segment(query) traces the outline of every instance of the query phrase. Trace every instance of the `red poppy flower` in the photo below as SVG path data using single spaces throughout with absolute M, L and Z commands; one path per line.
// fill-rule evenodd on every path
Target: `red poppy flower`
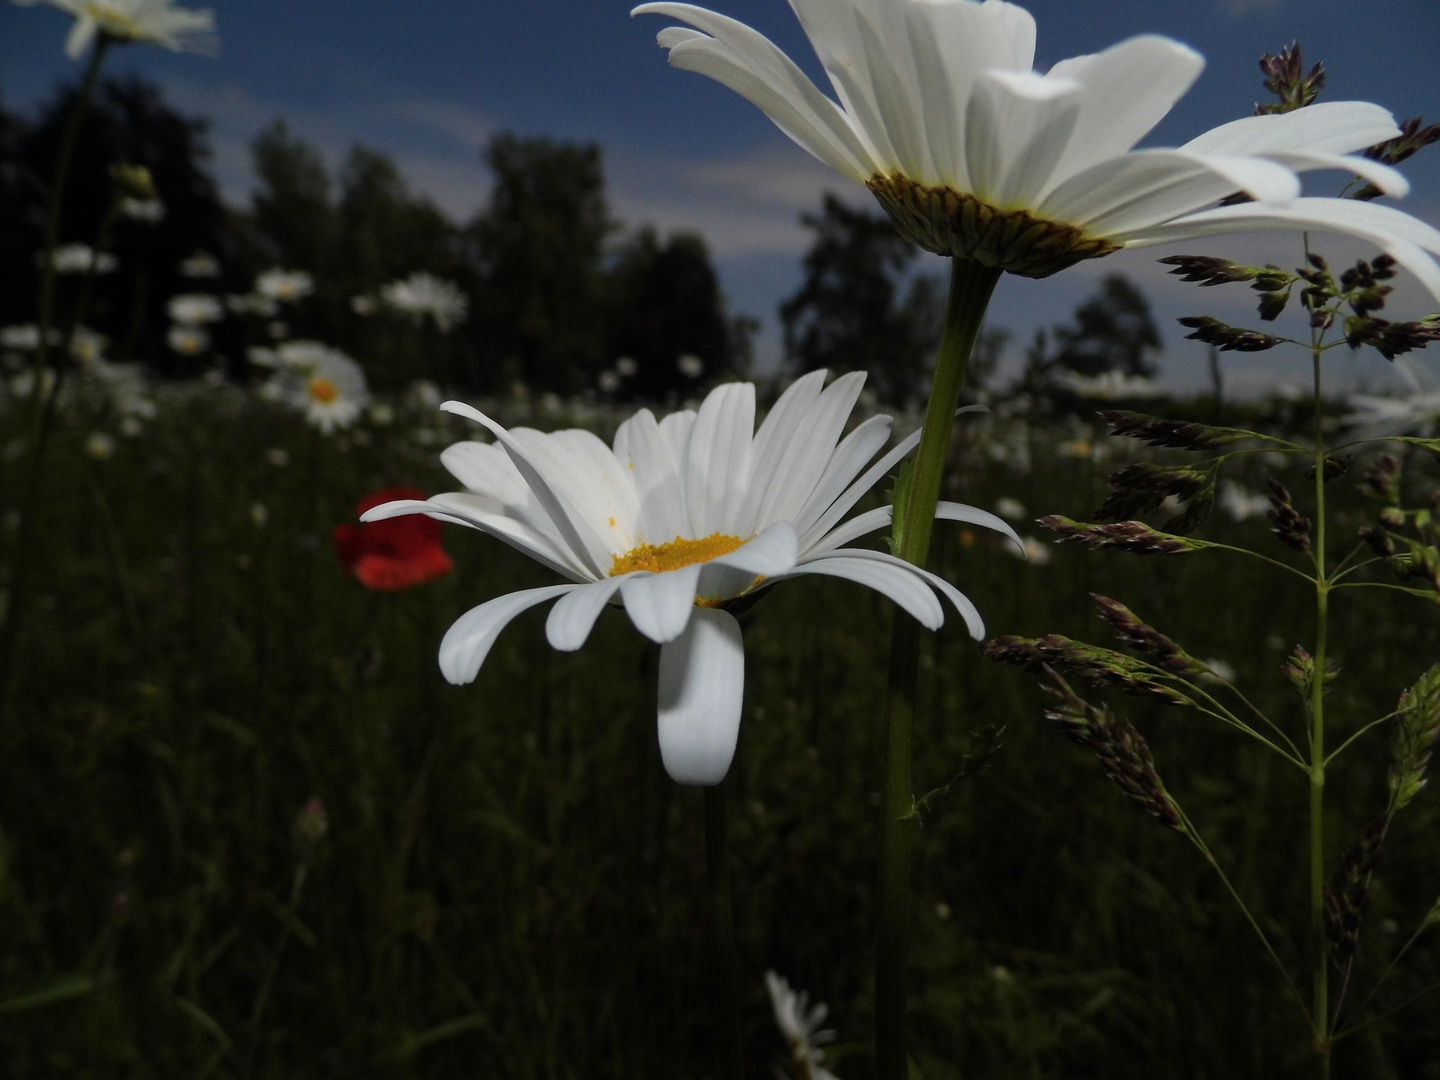
M 441 545 L 443 523 L 421 515 L 409 515 L 371 523 L 337 526 L 333 533 L 337 555 L 344 568 L 368 588 L 379 591 L 394 591 L 431 581 L 451 571 L 454 564 Z M 426 498 L 423 493 L 407 487 L 398 487 L 375 492 L 361 500 L 357 507 L 357 515 L 389 501 Z

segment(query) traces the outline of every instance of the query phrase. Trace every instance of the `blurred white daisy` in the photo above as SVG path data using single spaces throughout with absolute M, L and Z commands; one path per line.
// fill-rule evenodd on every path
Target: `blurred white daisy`
M 120 202 L 120 213 L 126 218 L 148 224 L 156 224 L 164 218 L 166 210 L 163 202 L 158 199 L 141 199 L 126 197 Z
M 113 456 L 117 445 L 115 439 L 107 433 L 97 431 L 90 434 L 87 438 L 85 444 L 85 454 L 93 460 L 102 461 L 107 460 Z
M 1399 355 L 1393 362 L 1393 368 L 1405 383 L 1408 392 L 1390 396 L 1351 394 L 1346 401 L 1354 410 L 1346 419 L 1346 423 L 1368 437 L 1411 434 L 1425 435 L 1433 433 L 1440 418 L 1440 378 L 1429 365 L 1412 355 Z
M 786 979 L 772 970 L 766 973 L 765 980 L 776 1024 L 787 1043 L 793 1074 L 797 1080 L 838 1080 L 821 1063 L 824 1057 L 821 1045 L 835 1041 L 835 1032 L 821 1027 L 828 1015 L 828 1007 L 820 1002 L 810 1006 L 807 992 L 793 990 Z
M 704 373 L 705 369 L 703 361 L 696 355 L 687 353 L 680 356 L 676 362 L 677 370 L 688 379 L 699 379 Z
M 869 187 L 907 238 L 938 254 L 949 255 L 1037 278 L 1114 250 L 1250 230 L 1328 231 L 1360 236 L 1392 254 L 1440 297 L 1440 267 L 1425 251 L 1440 252 L 1440 231 L 1392 208 L 1354 200 L 1302 198 L 1298 172 L 1335 168 L 1364 177 L 1390 195 L 1405 195 L 1409 185 L 1395 169 L 1353 153 L 1401 134 L 1388 110 L 1366 102 L 1329 102 L 1281 114 L 1244 117 L 1205 133 L 1176 149 L 1133 149 L 1189 89 L 1205 63 L 1198 53 L 1162 35 L 1135 36 L 1099 53 L 1062 60 L 1043 75 L 1033 69 L 1037 26 L 1027 10 L 998 0 L 791 0 L 838 99 L 828 98 L 773 42 L 736 20 L 683 2 L 645 3 L 632 12 L 668 15 L 692 26 L 667 28 L 657 38 L 674 66 L 710 76 L 755 103 L 793 140 L 829 167 Z M 1257 201 L 1216 208 L 1215 204 L 1239 189 Z
M 210 346 L 210 333 L 201 326 L 182 324 L 175 324 L 167 332 L 167 343 L 172 350 L 186 356 L 195 356 L 205 352 Z
M 65 274 L 93 272 L 97 274 L 106 274 L 115 270 L 119 263 L 113 255 L 106 253 L 97 253 L 88 245 L 78 242 L 59 246 L 54 250 L 52 261 L 56 273 Z
M 630 357 L 619 357 L 616 361 L 614 367 L 616 373 L 623 378 L 633 378 L 638 372 L 638 362 Z
M 1133 376 L 1117 370 L 1112 370 L 1093 376 L 1085 376 L 1071 372 L 1062 372 L 1058 379 L 1061 386 L 1084 398 L 1107 400 L 1122 398 L 1151 398 L 1160 396 L 1163 392 L 1152 379 L 1141 376 Z
M 606 370 L 601 372 L 597 378 L 597 385 L 600 391 L 607 394 L 613 393 L 619 389 L 622 383 L 620 375 L 613 370 Z
M 219 275 L 221 268 L 217 259 L 209 253 L 202 250 L 198 250 L 180 263 L 180 273 L 184 276 L 190 278 L 211 278 Z
M 34 351 L 39 348 L 40 332 L 38 325 L 33 323 L 6 326 L 0 329 L 0 347 L 20 351 Z M 58 344 L 60 340 L 59 330 L 52 329 L 49 334 L 50 344 Z
M 224 308 L 216 297 L 205 294 L 181 294 L 171 298 L 167 306 L 168 315 L 174 322 L 191 326 L 200 326 L 218 321 L 224 316 Z
M 273 268 L 260 274 L 256 279 L 255 288 L 256 293 L 272 301 L 293 302 L 310 295 L 314 289 L 313 277 L 308 272 L 287 270 L 282 268 Z
M 79 58 L 98 35 L 123 43 L 152 43 L 177 51 L 213 54 L 218 46 L 213 13 L 207 9 L 197 10 L 175 7 L 173 0 L 45 0 L 76 17 L 76 21 L 66 42 L 65 50 L 70 59 Z M 39 0 L 14 0 L 19 5 L 30 6 Z
M 373 314 L 376 309 L 376 303 L 373 297 L 366 295 L 357 295 L 352 297 L 350 302 L 351 310 L 356 314 L 363 316 L 367 316 Z
M 303 340 L 283 343 L 272 354 L 276 373 L 261 391 L 265 396 L 303 412 L 309 422 L 327 435 L 352 425 L 359 419 L 369 402 L 369 393 L 363 370 L 354 360 L 339 350 L 321 343 Z
M 848 579 L 878 590 L 931 630 L 944 623 L 941 596 L 959 611 L 973 637 L 984 636 L 975 606 L 946 581 L 887 553 L 844 545 L 890 524 L 889 506 L 841 520 L 920 440 L 917 432 L 867 468 L 890 437 L 891 417 L 874 416 L 840 438 L 865 379 L 863 373 L 846 374 L 824 389 L 826 372 L 816 370 L 791 385 L 755 431 L 755 388 L 749 383 L 723 383 L 695 411 L 680 411 L 660 421 L 644 409 L 619 426 L 612 449 L 590 431 L 509 430 L 468 405 L 448 401 L 441 408 L 478 422 L 495 436 L 495 443 L 461 442 L 443 451 L 441 462 L 468 490 L 382 505 L 365 513 L 364 521 L 418 512 L 483 530 L 526 553 L 572 582 L 503 595 L 470 611 L 453 624 L 440 646 L 440 666 L 446 678 L 456 684 L 472 682 L 500 631 L 523 610 L 556 599 L 546 625 L 549 643 L 564 652 L 581 648 L 605 605 L 620 602 L 638 631 L 661 645 L 658 718 L 661 755 L 670 777 L 685 784 L 714 785 L 724 778 L 734 752 L 740 718 L 745 666 L 739 624 L 725 605 L 790 577 L 813 574 Z M 941 503 L 936 515 L 995 529 L 1020 541 L 1000 517 L 960 504 Z
M 78 325 L 73 330 L 70 342 L 70 352 L 72 357 L 82 365 L 90 365 L 102 360 L 108 343 L 108 337 L 86 326 Z
M 1250 491 L 1243 485 L 1235 481 L 1227 479 L 1220 482 L 1217 501 L 1221 509 L 1225 511 L 1232 520 L 1238 522 L 1267 513 L 1273 508 L 1268 496 Z
M 469 305 L 468 299 L 454 283 L 425 272 L 417 272 L 404 279 L 391 282 L 381 287 L 379 296 L 392 309 L 407 314 L 420 321 L 428 316 L 440 331 L 446 332 L 465 320 Z

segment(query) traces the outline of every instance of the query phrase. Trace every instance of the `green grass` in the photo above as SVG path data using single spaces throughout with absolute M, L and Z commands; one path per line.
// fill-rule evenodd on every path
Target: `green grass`
M 479 533 L 448 531 L 456 574 L 402 594 L 371 594 L 340 571 L 328 535 L 367 491 L 397 483 L 447 490 L 437 449 L 468 431 L 410 410 L 393 426 L 328 440 L 234 390 L 170 388 L 157 425 L 100 463 L 83 456 L 84 429 L 65 430 L 53 450 L 36 594 L 21 642 L 18 685 L 0 733 L 0 1058 L 13 1077 L 308 1077 L 701 1078 L 712 1074 L 703 933 L 704 860 L 701 797 L 664 776 L 655 742 L 653 653 L 618 610 L 606 612 L 583 651 L 559 655 L 543 642 L 543 612 L 522 617 L 502 637 L 473 686 L 445 685 L 434 660 L 441 634 L 461 611 L 501 592 L 549 582 L 548 572 Z M 930 807 L 916 853 L 911 1042 L 922 1076 L 930 1078 L 1272 1078 L 1308 1075 L 1299 1011 L 1215 876 L 1183 839 L 1148 820 L 1040 715 L 1043 699 L 1029 676 L 984 660 L 959 626 L 949 625 L 924 646 L 916 790 L 943 785 L 984 742 L 981 728 L 1004 725 L 1003 748 L 988 767 Z M 761 984 L 768 967 L 830 1004 L 840 1040 L 826 1061 L 845 1080 L 868 1077 L 877 798 L 889 605 L 856 585 L 810 579 L 784 583 L 746 615 L 747 711 L 728 793 L 749 1076 L 771 1076 L 782 1052 Z M 934 564 L 978 602 L 992 634 L 1061 632 L 1105 643 L 1087 593 L 1114 595 L 1202 658 L 1225 657 L 1257 702 L 1299 734 L 1303 712 L 1278 671 L 1288 650 L 1314 633 L 1304 584 L 1220 553 L 1143 560 L 1058 547 L 1049 566 L 1023 565 L 991 539 L 943 525 Z M 1207 719 L 1129 698 L 1117 700 L 1152 743 L 1158 767 L 1306 988 L 1305 778 Z M 1440 620 L 1424 601 L 1352 592 L 1336 603 L 1333 740 L 1394 707 L 1398 692 L 1440 655 Z M 1393 827 L 1362 946 L 1360 992 L 1440 892 L 1440 820 L 1429 792 Z M 1055 453 L 1056 432 L 1031 430 L 1033 469 L 1022 474 L 988 460 L 985 426 L 971 430 L 951 496 L 987 507 L 1006 494 L 1040 513 L 1086 517 L 1102 499 L 1104 467 Z M 1440 1078 L 1434 997 L 1403 1008 L 1337 1049 L 1336 1077 Z M 1384 805 L 1385 733 L 1375 732 L 1336 771 L 1328 830 L 1336 858 Z M 1440 979 L 1434 945 L 1423 942 L 1377 1001 L 1387 1009 Z M 1286 559 L 1260 522 L 1214 520 L 1204 536 L 1239 538 Z M 308 854 L 295 835 L 296 815 L 318 794 L 330 828 Z M 0 512 L 9 509 L 19 480 L 14 460 L 0 465 Z M 582 416 L 608 436 L 615 416 Z

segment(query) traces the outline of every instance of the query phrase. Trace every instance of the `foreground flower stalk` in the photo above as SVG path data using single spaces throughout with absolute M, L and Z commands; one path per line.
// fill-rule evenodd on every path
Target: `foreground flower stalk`
M 744 1080 L 740 1018 L 738 965 L 734 942 L 732 895 L 729 870 L 725 788 L 723 782 L 703 788 L 708 888 L 707 927 L 716 1009 L 715 1013 L 720 1077 L 724 1080 Z
M 897 615 L 894 623 L 886 702 L 886 739 L 877 920 L 876 1029 L 877 1072 L 881 1077 L 902 1080 L 908 1075 L 905 1028 L 907 933 L 910 905 L 910 848 L 914 816 L 912 735 L 919 660 L 919 626 L 914 620 Z M 909 484 L 898 487 L 893 529 L 895 554 L 918 567 L 926 562 L 954 419 L 969 362 L 988 304 L 1002 270 L 955 257 L 952 262 L 946 321 L 919 447 Z

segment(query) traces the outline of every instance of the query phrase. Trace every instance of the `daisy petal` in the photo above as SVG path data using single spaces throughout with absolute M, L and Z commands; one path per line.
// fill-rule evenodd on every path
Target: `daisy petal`
M 1074 136 L 1056 169 L 1056 179 L 1046 188 L 1103 160 L 1127 152 L 1155 126 L 1186 93 L 1205 66 L 1199 53 L 1173 40 L 1157 35 L 1140 35 L 1097 53 L 1064 60 L 1053 66 L 1047 77 L 1072 79 L 1085 87 Z
M 845 114 L 773 43 L 749 27 L 723 15 L 683 3 L 646 3 L 633 9 L 631 15 L 660 14 L 678 18 L 704 31 L 704 35 L 684 36 L 666 32 L 658 44 L 669 49 L 669 62 L 675 67 L 707 75 L 745 97 L 762 110 L 791 139 L 833 169 L 862 182 L 876 171 L 873 160 Z
M 1022 539 L 1006 521 L 994 514 L 969 505 L 945 501 L 937 503 L 936 518 L 942 520 L 951 520 L 980 526 L 1003 534 L 1015 543 L 1022 553 L 1026 550 Z
M 618 427 L 615 438 L 615 455 L 621 466 L 629 470 L 638 499 L 638 540 L 643 543 L 658 544 L 668 542 L 683 534 L 689 528 L 683 489 L 677 464 L 683 457 L 674 453 L 660 425 L 648 409 L 643 409 Z
M 844 558 L 864 560 L 883 565 L 894 572 L 913 575 L 942 594 L 963 618 L 972 637 L 979 641 L 985 634 L 983 621 L 975 605 L 961 592 L 938 575 L 885 552 L 862 549 L 841 549 L 833 554 Z
M 1299 150 L 1345 154 L 1360 150 L 1400 135 L 1392 114 L 1381 106 L 1368 102 L 1346 101 L 1320 103 L 1286 113 L 1245 117 L 1211 129 L 1182 146 L 1182 150 L 1205 154 L 1240 155 L 1267 155 L 1278 151 Z
M 556 649 L 562 651 L 574 651 L 583 646 L 601 612 L 630 575 L 622 575 L 577 587 L 553 606 L 546 622 L 547 641 Z
M 682 468 L 687 496 L 691 536 L 701 538 L 724 530 L 732 521 L 750 481 L 755 402 L 754 385 L 747 383 L 730 383 L 719 386 L 708 395 L 702 404 L 691 432 Z
M 440 667 L 446 680 L 457 685 L 467 684 L 475 679 L 489 651 L 502 630 L 517 616 L 532 607 L 576 589 L 577 585 L 559 585 L 521 591 L 500 596 L 466 612 L 451 627 L 443 638 L 440 649 Z
M 1188 215 L 1138 232 L 1127 240 L 1127 246 L 1144 247 L 1200 237 L 1254 230 L 1274 230 L 1290 232 L 1307 229 L 1352 235 L 1372 242 L 1391 255 L 1417 277 L 1436 298 L 1440 300 L 1440 267 L 1425 251 L 1440 253 L 1440 232 L 1416 218 L 1388 206 L 1346 199 L 1304 198 L 1285 208 L 1253 203 L 1218 208 Z
M 797 539 L 794 528 L 788 521 L 781 521 L 774 524 L 733 552 L 713 559 L 707 565 L 733 568 L 752 575 L 772 576 L 786 572 L 794 566 L 797 559 Z
M 809 561 L 802 561 L 791 572 L 773 580 L 810 574 L 835 577 L 859 583 L 885 595 L 928 629 L 938 629 L 944 622 L 943 609 L 930 588 L 908 563 L 896 559 L 898 566 L 888 565 L 859 556 L 863 554 L 881 554 L 877 552 L 861 553 L 854 549 L 844 549 L 840 552 L 822 554 Z
M 683 636 L 662 646 L 659 666 L 658 735 L 662 760 L 669 776 L 680 784 L 711 786 L 722 782 L 733 760 L 741 716 L 744 682 L 744 653 L 740 624 L 727 612 L 711 609 L 696 609 Z
M 693 612 L 699 575 L 704 564 L 698 563 L 678 569 L 659 573 L 639 572 L 626 576 L 621 586 L 621 593 L 627 613 L 638 631 L 656 643 L 665 643 L 680 636 Z

